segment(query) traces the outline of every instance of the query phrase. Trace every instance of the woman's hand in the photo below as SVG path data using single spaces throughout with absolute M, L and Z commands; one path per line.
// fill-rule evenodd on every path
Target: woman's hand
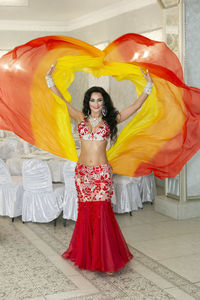
M 47 85 L 49 88 L 55 88 L 55 84 L 53 78 L 52 79 L 52 74 L 56 66 L 56 64 L 57 62 L 51 66 L 47 73 L 45 77 Z
M 49 76 L 47 75 L 51 76 L 56 66 L 57 62 L 56 60 L 56 63 L 51 66 L 49 70 L 48 70 L 46 75 Z
M 141 68 L 141 71 L 143 75 L 147 82 L 151 82 L 152 84 L 153 81 L 149 73 L 148 69 L 147 69 L 145 74 L 144 72 Z

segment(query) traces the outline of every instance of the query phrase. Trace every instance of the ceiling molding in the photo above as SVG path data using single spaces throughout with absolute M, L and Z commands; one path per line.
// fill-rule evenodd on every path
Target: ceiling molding
M 26 20 L 28 21 L 14 20 L 0 20 L 0 31 L 33 31 L 56 32 L 68 32 L 88 26 L 97 23 L 101 22 L 128 12 L 142 8 L 149 5 L 156 4 L 158 0 L 123 0 L 119 2 L 111 5 L 106 6 L 102 9 L 100 9 L 75 19 L 72 21 L 61 22 L 57 21 L 32 21 Z

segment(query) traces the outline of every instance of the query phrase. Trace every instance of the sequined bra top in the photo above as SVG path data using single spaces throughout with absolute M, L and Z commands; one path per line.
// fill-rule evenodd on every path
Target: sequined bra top
M 104 120 L 103 124 L 98 127 L 95 132 L 92 132 L 90 131 L 85 119 L 83 119 L 78 125 L 78 131 L 80 139 L 84 140 L 99 141 L 107 140 L 109 138 L 110 134 L 110 130 L 108 125 Z

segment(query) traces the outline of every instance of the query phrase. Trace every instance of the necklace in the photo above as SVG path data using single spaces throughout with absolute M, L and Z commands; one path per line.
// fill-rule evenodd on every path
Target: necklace
M 88 118 L 91 124 L 92 128 L 96 127 L 102 119 L 101 115 L 100 117 L 91 117 L 91 116 L 90 114 L 89 118 Z

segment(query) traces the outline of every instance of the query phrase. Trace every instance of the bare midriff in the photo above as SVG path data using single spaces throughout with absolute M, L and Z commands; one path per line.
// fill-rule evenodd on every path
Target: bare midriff
M 106 150 L 107 142 L 106 140 L 102 141 L 97 141 L 81 140 L 81 152 L 79 158 L 78 163 L 83 164 L 87 166 L 96 166 L 108 163 L 106 155 Z

